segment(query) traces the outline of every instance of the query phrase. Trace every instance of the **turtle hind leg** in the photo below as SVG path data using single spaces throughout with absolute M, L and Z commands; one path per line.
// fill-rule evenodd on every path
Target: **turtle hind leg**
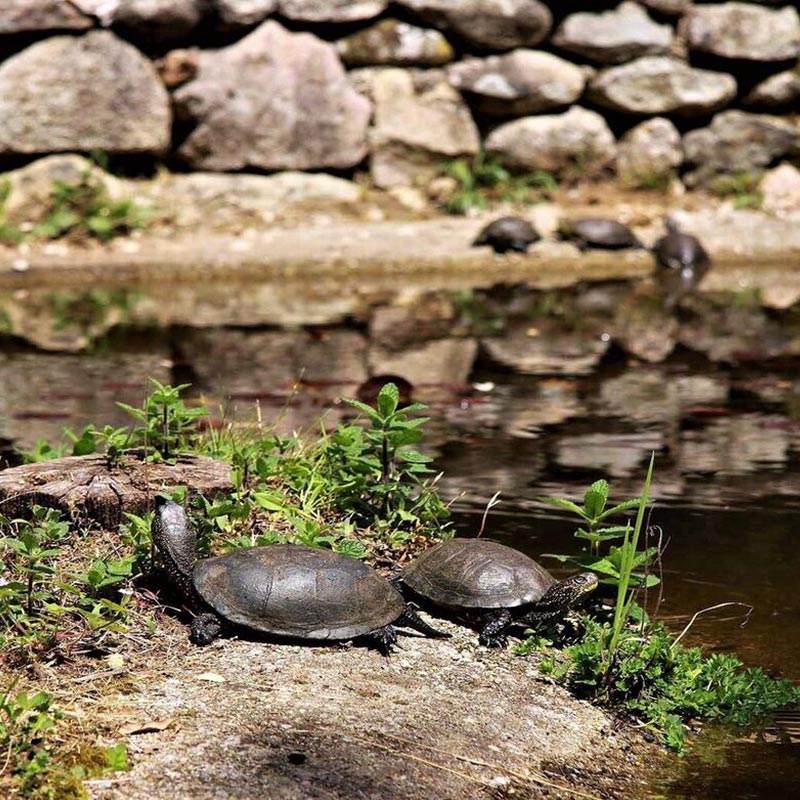
M 415 609 L 410 605 L 406 605 L 405 609 L 403 613 L 394 624 L 400 627 L 407 627 L 417 631 L 430 638 L 450 638 L 451 634 L 437 629 L 426 622 L 417 614 Z
M 217 615 L 210 613 L 203 613 L 198 615 L 192 620 L 190 632 L 190 641 L 198 645 L 206 645 L 219 636 L 222 630 L 222 622 Z
M 397 644 L 397 632 L 395 626 L 390 624 L 370 632 L 364 635 L 364 640 L 368 646 L 373 647 L 386 657 L 391 656 L 392 647 Z
M 505 631 L 511 624 L 513 620 L 511 612 L 507 609 L 499 609 L 496 611 L 490 612 L 484 615 L 481 622 L 481 628 L 479 634 L 479 643 L 484 646 L 491 648 L 502 648 L 506 646 L 508 641 Z

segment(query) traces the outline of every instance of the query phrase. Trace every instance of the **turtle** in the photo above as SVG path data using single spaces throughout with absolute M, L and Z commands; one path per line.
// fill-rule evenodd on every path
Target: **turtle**
M 473 538 L 453 538 L 426 551 L 409 564 L 401 575 L 401 582 L 416 595 L 461 617 L 479 627 L 479 643 L 489 647 L 502 647 L 508 642 L 504 633 L 511 624 L 523 624 L 534 628 L 548 622 L 555 621 L 598 585 L 595 573 L 587 572 L 577 574 L 559 582 L 543 567 L 522 552 L 492 540 Z
M 672 308 L 680 298 L 694 289 L 700 282 L 711 267 L 712 263 L 707 251 L 695 236 L 682 232 L 674 218 L 666 216 L 665 223 L 667 233 L 654 244 L 653 251 L 657 264 L 656 279 L 664 296 L 664 303 L 667 308 Z
M 526 253 L 530 245 L 540 240 L 541 236 L 529 221 L 513 216 L 504 216 L 493 221 L 484 227 L 473 242 L 471 246 L 491 246 L 496 253 L 501 254 L 511 251 Z
M 621 223 L 614 220 L 601 218 L 585 218 L 574 220 L 561 220 L 558 230 L 561 238 L 574 241 L 578 248 L 583 251 L 590 248 L 609 249 L 642 248 L 642 244 L 629 228 Z
M 361 639 L 388 654 L 397 637 L 396 627 L 409 627 L 431 638 L 445 638 L 449 635 L 436 629 L 420 618 L 395 586 L 360 560 L 333 551 L 296 544 L 283 544 L 239 549 L 223 555 L 195 561 L 196 534 L 183 506 L 159 496 L 152 526 L 153 541 L 164 558 L 170 577 L 180 590 L 187 604 L 196 614 L 191 624 L 190 640 L 197 645 L 208 644 L 219 635 L 227 624 L 278 637 L 329 642 Z

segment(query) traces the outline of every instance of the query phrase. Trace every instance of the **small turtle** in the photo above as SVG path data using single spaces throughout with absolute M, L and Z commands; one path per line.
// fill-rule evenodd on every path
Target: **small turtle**
M 668 233 L 656 242 L 653 249 L 657 264 L 656 279 L 660 286 L 664 297 L 664 303 L 667 308 L 671 308 L 685 295 L 694 289 L 709 270 L 712 264 L 710 257 L 698 239 L 692 235 L 681 232 L 677 223 L 673 218 L 667 217 L 664 222 Z
M 239 549 L 221 556 L 195 561 L 196 535 L 182 506 L 159 496 L 152 527 L 153 540 L 165 559 L 170 576 L 191 608 L 198 613 L 192 620 L 190 638 L 196 644 L 207 644 L 219 635 L 226 623 L 275 636 L 321 641 L 340 641 L 363 638 L 386 653 L 396 641 L 396 626 L 412 628 L 430 637 L 444 637 L 448 635 L 425 623 L 404 600 L 400 592 L 387 580 L 359 560 L 334 552 L 300 545 L 286 544 Z
M 540 235 L 530 222 L 519 217 L 505 216 L 495 220 L 484 227 L 473 242 L 471 246 L 481 246 L 486 245 L 492 247 L 496 253 L 501 254 L 511 251 L 526 253 L 530 245 L 540 240 Z
M 578 248 L 583 251 L 590 248 L 609 249 L 642 248 L 642 244 L 627 226 L 614 220 L 599 218 L 584 218 L 576 220 L 562 220 L 559 225 L 559 233 L 561 238 L 574 241 Z
M 489 647 L 500 647 L 506 644 L 505 630 L 514 623 L 535 627 L 561 617 L 586 594 L 595 589 L 598 584 L 597 576 L 589 572 L 579 573 L 559 582 L 544 568 L 523 553 L 494 541 L 483 539 L 456 538 L 431 548 L 415 559 L 402 573 L 401 582 L 419 596 L 478 625 L 480 643 Z

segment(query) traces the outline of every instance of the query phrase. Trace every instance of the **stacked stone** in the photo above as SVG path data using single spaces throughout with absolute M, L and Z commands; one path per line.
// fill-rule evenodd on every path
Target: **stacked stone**
M 0 13 L 0 53 L 12 52 L 0 64 L 0 155 L 99 150 L 174 158 L 197 170 L 351 170 L 368 163 L 375 183 L 384 188 L 423 184 L 436 173 L 444 159 L 475 154 L 482 147 L 513 170 L 542 170 L 571 178 L 616 172 L 627 185 L 650 185 L 680 171 L 688 185 L 704 184 L 727 172 L 755 172 L 798 153 L 800 129 L 793 115 L 800 101 L 800 17 L 795 6 L 776 0 L 693 4 L 687 0 L 627 0 L 599 12 L 595 2 L 565 16 L 557 0 L 59 0 L 3 0 Z

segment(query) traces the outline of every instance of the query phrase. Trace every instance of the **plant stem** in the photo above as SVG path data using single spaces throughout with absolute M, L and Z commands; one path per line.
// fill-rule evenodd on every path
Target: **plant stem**
M 650 461 L 638 509 L 637 516 L 631 540 L 626 531 L 623 547 L 623 562 L 621 566 L 613 626 L 611 639 L 608 646 L 609 666 L 613 661 L 621 632 L 628 620 L 633 599 L 633 592 L 629 592 L 634 560 L 646 510 L 653 470 L 655 453 L 652 452 Z

